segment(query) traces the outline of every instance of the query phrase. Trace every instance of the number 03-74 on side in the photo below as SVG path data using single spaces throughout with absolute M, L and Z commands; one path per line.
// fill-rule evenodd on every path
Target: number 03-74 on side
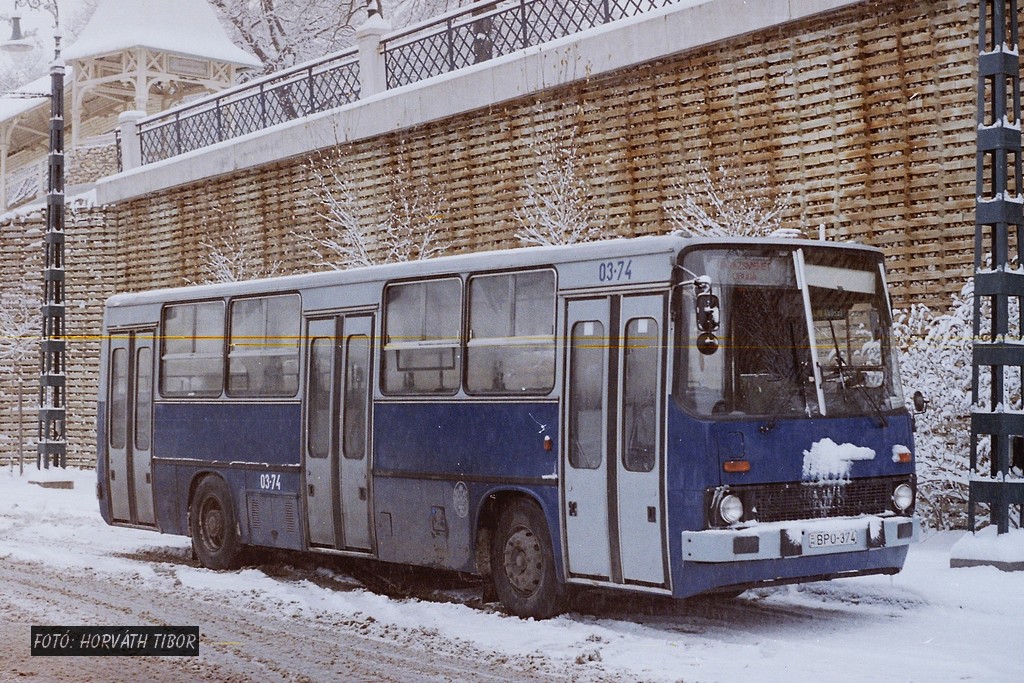
M 628 280 L 632 280 L 632 260 L 626 260 L 610 261 L 600 263 L 598 269 L 599 281 L 604 282 L 610 282 Z

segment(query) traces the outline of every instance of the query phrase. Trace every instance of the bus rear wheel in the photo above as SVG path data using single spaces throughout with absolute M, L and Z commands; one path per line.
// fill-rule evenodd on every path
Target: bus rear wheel
M 221 478 L 216 476 L 208 476 L 200 482 L 194 494 L 190 508 L 189 521 L 193 549 L 201 564 L 207 568 L 220 570 L 236 568 L 241 565 L 242 546 L 234 513 L 231 496 L 227 486 Z
M 557 578 L 551 541 L 545 518 L 537 504 L 520 498 L 504 509 L 499 517 L 492 544 L 491 568 L 494 587 L 500 601 L 510 613 L 525 618 L 546 619 L 562 612 L 566 602 L 566 588 Z

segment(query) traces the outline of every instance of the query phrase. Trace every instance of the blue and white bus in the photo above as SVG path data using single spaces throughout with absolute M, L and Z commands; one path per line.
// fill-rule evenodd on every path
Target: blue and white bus
M 870 247 L 795 239 L 700 239 L 649 237 L 569 246 L 520 249 L 348 270 L 118 295 L 107 301 L 98 412 L 98 496 L 107 523 L 191 536 L 195 554 L 204 566 L 223 570 L 238 566 L 246 548 L 269 547 L 360 557 L 481 574 L 511 614 L 542 619 L 564 610 L 567 593 L 580 585 L 684 597 L 705 593 L 737 593 L 749 587 L 899 571 L 918 529 L 911 415 L 900 386 L 881 251 Z

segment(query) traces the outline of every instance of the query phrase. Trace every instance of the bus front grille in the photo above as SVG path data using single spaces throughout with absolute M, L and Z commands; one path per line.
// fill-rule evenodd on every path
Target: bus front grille
M 775 484 L 731 488 L 732 493 L 740 493 L 751 516 L 761 522 L 791 521 L 800 519 L 841 517 L 883 513 L 891 510 L 891 494 L 896 483 L 890 478 L 871 478 L 822 482 Z

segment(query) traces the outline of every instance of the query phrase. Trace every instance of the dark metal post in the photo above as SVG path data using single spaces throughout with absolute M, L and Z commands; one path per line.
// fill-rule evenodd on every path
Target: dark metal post
M 315 83 L 313 69 L 312 65 L 307 68 L 306 81 L 309 95 L 308 98 L 308 115 L 318 111 L 316 106 L 315 87 Z
M 175 143 L 178 156 L 179 155 L 184 153 L 184 150 L 181 135 L 180 112 L 176 112 L 174 118 L 173 133 L 174 131 Z
M 455 62 L 454 40 L 453 29 L 453 21 L 450 17 L 446 22 L 445 38 L 447 47 L 448 71 L 453 71 L 457 68 Z
M 529 46 L 526 4 L 525 0 L 520 0 L 520 10 L 521 36 L 522 44 L 520 45 L 520 49 L 524 49 Z
M 215 110 L 217 142 L 223 142 L 226 138 L 224 131 L 223 118 L 223 109 L 221 103 L 222 99 L 218 97 L 215 101 Z
M 1020 322 L 1015 330 L 1010 330 L 1010 302 L 1015 298 L 1019 313 L 1024 292 L 1024 276 L 1017 268 L 1024 250 L 1024 213 L 1020 199 L 1024 186 L 1022 175 L 1022 154 L 1020 81 L 1017 0 L 980 0 L 979 58 L 977 111 L 975 289 L 972 403 L 980 405 L 980 378 L 985 368 L 992 383 L 987 411 L 974 410 L 971 422 L 972 435 L 970 459 L 972 478 L 969 484 L 968 521 L 970 530 L 975 531 L 975 507 L 987 503 L 991 520 L 1001 534 L 1008 532 L 1010 504 L 1024 505 L 1024 480 L 1008 480 L 1012 453 L 1024 444 L 1024 414 L 1012 411 L 1005 373 L 1009 369 L 1024 366 L 1024 348 L 1016 341 L 1022 338 Z M 979 441 L 987 435 L 990 441 L 991 465 L 988 472 L 978 471 Z M 982 304 L 986 299 L 990 305 L 990 328 L 982 331 Z M 1015 257 L 1010 255 L 1011 231 L 1017 248 Z M 992 260 L 986 264 L 986 252 Z
M 66 366 L 65 273 L 64 136 L 64 66 L 60 59 L 60 35 L 55 37 L 55 60 L 51 68 L 51 92 L 50 143 L 48 161 L 48 188 L 46 204 L 46 232 L 44 236 L 44 299 L 42 309 L 41 368 L 40 377 L 37 467 L 41 459 L 45 469 L 52 465 L 66 468 L 67 441 L 66 434 Z

